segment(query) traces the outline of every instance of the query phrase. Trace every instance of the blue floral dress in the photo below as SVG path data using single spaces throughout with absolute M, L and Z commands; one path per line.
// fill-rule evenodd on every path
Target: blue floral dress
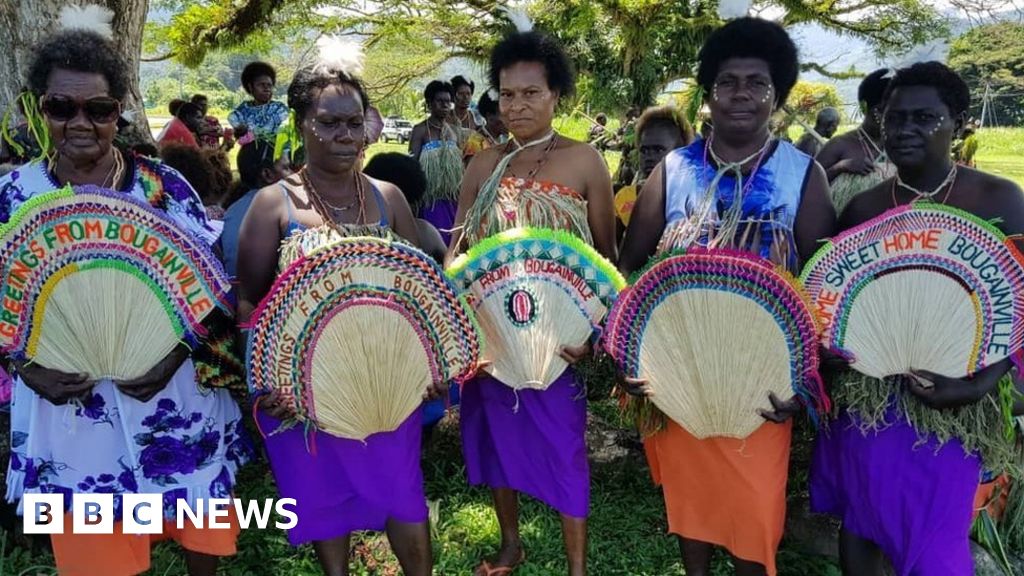
M 147 403 L 122 394 L 110 380 L 100 380 L 82 402 L 56 406 L 33 392 L 15 374 L 11 419 L 11 457 L 7 479 L 7 500 L 19 501 L 24 493 L 64 493 L 66 507 L 71 505 L 70 493 L 114 493 L 115 514 L 120 517 L 121 493 L 161 493 L 164 497 L 165 517 L 174 518 L 176 499 L 187 499 L 193 507 L 197 498 L 231 497 L 238 468 L 250 458 L 253 448 L 242 427 L 240 410 L 225 389 L 207 390 L 199 387 L 193 362 L 187 359 L 167 386 Z M 146 200 L 169 215 L 180 225 L 212 244 L 217 236 L 206 219 L 201 201 L 186 181 L 175 170 L 150 159 L 135 157 L 128 163 L 133 172 L 123 192 Z M 43 160 L 22 167 L 0 179 L 0 222 L 6 222 L 17 208 L 29 198 L 58 188 Z
M 264 140 L 273 144 L 278 131 L 289 120 L 289 110 L 284 103 L 277 101 L 271 101 L 262 105 L 255 105 L 251 102 L 244 102 L 228 115 L 228 121 L 231 126 L 236 129 L 241 125 L 245 125 L 252 131 L 256 138 Z

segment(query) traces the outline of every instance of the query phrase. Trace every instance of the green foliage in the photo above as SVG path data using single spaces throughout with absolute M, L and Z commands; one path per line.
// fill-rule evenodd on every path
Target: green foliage
M 300 38 L 305 30 L 361 35 L 381 56 L 392 66 L 378 69 L 382 74 L 372 95 L 384 99 L 447 58 L 462 56 L 483 61 L 494 43 L 510 26 L 501 9 L 506 5 L 522 6 L 509 0 L 468 0 L 459 4 L 426 0 L 378 0 L 369 11 L 361 1 L 279 0 L 202 0 L 195 2 L 156 0 L 177 12 L 170 23 L 153 28 L 152 41 L 186 64 L 195 67 L 210 50 L 265 47 L 273 39 Z M 691 76 L 699 47 L 710 32 L 722 24 L 717 14 L 718 0 L 532 0 L 526 5 L 538 26 L 560 37 L 581 72 L 579 102 L 610 111 L 620 111 L 630 105 L 647 106 L 670 80 Z M 923 0 L 760 0 L 756 7 L 781 16 L 785 24 L 816 23 L 836 32 L 864 38 L 874 43 L 880 53 L 893 52 L 946 34 L 946 27 L 936 10 Z
M 1012 22 L 1003 22 L 974 28 L 955 40 L 951 45 L 948 64 L 962 76 L 972 89 L 972 115 L 980 119 L 986 85 L 990 86 L 992 98 L 989 105 L 994 107 L 995 117 L 1003 125 L 1024 126 L 1024 47 L 1024 24 Z
M 798 81 L 792 90 L 787 101 L 787 105 L 796 115 L 799 119 L 813 125 L 817 115 L 821 110 L 827 107 L 832 107 L 841 111 L 843 104 L 842 100 L 835 85 L 831 84 L 805 81 Z
M 567 47 L 581 72 L 593 82 L 587 87 L 595 105 L 609 109 L 622 109 L 628 105 L 649 106 L 655 96 L 670 80 L 692 76 L 698 51 L 707 36 L 722 23 L 717 14 L 718 0 L 534 0 L 530 11 L 540 26 L 556 34 Z M 838 33 L 860 37 L 872 42 L 879 53 L 895 52 L 946 34 L 946 26 L 930 3 L 919 0 L 762 0 L 756 6 L 782 15 L 781 21 L 788 25 L 815 23 Z M 825 71 L 820 65 L 805 62 L 807 68 Z M 849 76 L 852 71 L 842 71 L 837 76 Z

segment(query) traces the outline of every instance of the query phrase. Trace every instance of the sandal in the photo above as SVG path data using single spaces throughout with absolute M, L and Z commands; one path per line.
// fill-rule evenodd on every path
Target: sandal
M 484 560 L 473 572 L 473 576 L 510 576 L 516 568 L 525 561 L 525 551 L 521 549 L 518 559 L 510 566 L 492 566 L 489 561 Z

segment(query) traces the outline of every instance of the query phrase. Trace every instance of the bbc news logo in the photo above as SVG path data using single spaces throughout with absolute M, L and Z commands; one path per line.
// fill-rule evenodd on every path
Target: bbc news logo
M 122 518 L 115 518 L 114 494 L 72 494 L 71 532 L 77 534 L 113 534 L 116 520 L 122 522 L 121 532 L 125 534 L 162 534 L 165 521 L 162 494 L 122 494 Z M 238 524 L 243 530 L 253 525 L 260 530 L 270 527 L 272 514 L 276 512 L 278 519 L 273 522 L 274 527 L 285 530 L 294 528 L 299 521 L 294 509 L 297 502 L 292 498 L 243 501 L 239 499 L 214 498 L 210 499 L 197 499 L 194 506 L 186 499 L 177 499 L 175 519 L 177 528 L 182 529 L 189 525 L 202 529 L 231 529 L 230 510 L 234 510 Z M 63 534 L 69 527 L 65 527 L 64 496 L 59 494 L 25 493 L 23 497 L 23 528 L 25 534 Z

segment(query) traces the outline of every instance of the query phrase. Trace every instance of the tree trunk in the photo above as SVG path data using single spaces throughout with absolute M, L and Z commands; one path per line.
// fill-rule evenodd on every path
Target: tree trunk
M 0 106 L 3 111 L 11 104 L 26 84 L 26 75 L 34 54 L 34 46 L 59 28 L 59 11 L 66 5 L 80 5 L 81 2 L 70 0 L 0 0 L 0 47 L 5 47 L 0 52 Z M 125 138 L 130 141 L 152 142 L 152 137 L 145 114 L 139 87 L 139 64 L 141 52 L 143 31 L 150 0 L 88 0 L 88 2 L 106 6 L 114 12 L 113 30 L 114 41 L 124 56 L 129 68 L 129 92 L 125 99 L 124 109 L 131 113 L 133 125 L 125 130 Z

